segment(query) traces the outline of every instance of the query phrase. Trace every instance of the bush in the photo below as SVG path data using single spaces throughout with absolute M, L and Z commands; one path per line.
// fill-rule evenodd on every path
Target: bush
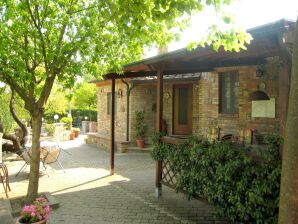
M 135 113 L 136 119 L 135 117 L 136 124 L 135 122 L 136 133 L 136 137 L 142 139 L 144 139 L 147 131 L 147 124 L 145 122 L 145 112 L 143 111 L 136 111 Z
M 151 154 L 154 159 L 159 160 L 170 160 L 171 164 L 171 168 L 175 175 L 177 180 L 176 187 L 176 191 L 186 190 L 190 198 L 199 196 L 204 197 L 215 206 L 217 215 L 229 218 L 232 222 L 251 223 L 277 223 L 281 164 L 278 154 L 280 141 L 277 138 L 271 137 L 265 149 L 259 149 L 253 152 L 259 157 L 258 161 L 249 155 L 249 149 L 238 147 L 229 143 L 210 142 L 204 139 L 193 138 L 181 145 L 171 145 L 163 143 L 157 144 L 154 148 Z
M 64 117 L 59 120 L 61 121 L 59 122 L 64 123 L 65 128 L 68 130 L 70 130 L 70 129 L 72 125 L 72 117 Z
M 49 136 L 53 136 L 55 132 L 56 126 L 55 124 L 45 124 L 45 129 Z

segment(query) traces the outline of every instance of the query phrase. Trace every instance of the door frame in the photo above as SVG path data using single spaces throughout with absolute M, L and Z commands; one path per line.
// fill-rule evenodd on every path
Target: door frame
M 193 83 L 175 83 L 177 84 L 173 84 L 172 90 L 173 94 L 172 111 L 173 109 L 172 124 L 173 124 L 172 131 L 173 135 L 192 135 L 193 129 Z M 189 98 L 191 99 L 190 102 L 187 102 L 188 111 L 187 112 L 188 122 L 186 126 L 184 125 L 180 125 L 180 127 L 178 127 L 181 130 L 177 130 L 178 123 L 178 103 L 179 99 L 176 95 L 178 94 L 176 92 L 178 87 L 188 87 L 188 97 Z

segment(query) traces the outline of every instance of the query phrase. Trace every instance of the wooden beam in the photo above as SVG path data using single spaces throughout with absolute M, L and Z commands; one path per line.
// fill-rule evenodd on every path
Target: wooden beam
M 114 173 L 114 164 L 115 146 L 115 79 L 112 79 L 111 82 L 111 113 L 110 134 L 110 175 L 113 175 Z
M 162 132 L 163 114 L 163 74 L 160 70 L 156 73 L 158 74 L 157 81 L 157 121 L 156 130 L 158 133 Z M 156 186 L 155 193 L 156 197 L 159 197 L 161 194 L 161 189 L 162 171 L 162 161 L 157 161 L 156 164 Z

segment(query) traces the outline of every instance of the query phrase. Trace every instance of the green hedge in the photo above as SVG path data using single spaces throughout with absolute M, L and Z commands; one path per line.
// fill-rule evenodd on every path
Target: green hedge
M 80 120 L 86 120 L 83 118 L 88 117 L 88 122 L 89 120 L 89 110 L 86 110 L 72 109 L 71 113 L 72 115 L 73 123 L 76 123 L 77 121 L 77 116 L 79 111 L 80 116 Z M 54 117 L 55 114 L 58 114 L 59 118 L 59 120 L 64 117 L 67 117 L 67 112 L 63 114 L 58 113 L 54 113 L 46 114 L 44 116 L 45 122 L 49 123 L 53 123 L 55 122 Z M 95 110 L 91 110 L 91 121 L 97 121 L 97 111 Z
M 171 169 L 175 173 L 177 181 L 176 191 L 184 190 L 188 192 L 189 198 L 200 196 L 205 198 L 214 205 L 218 216 L 225 217 L 231 220 L 231 222 L 252 223 L 277 223 L 280 180 L 281 164 L 278 151 L 280 140 L 278 137 L 267 137 L 267 144 L 265 149 L 256 149 L 254 152 L 258 159 L 254 159 L 249 154 L 249 149 L 233 145 L 229 143 L 210 142 L 204 139 L 193 138 L 181 145 L 171 145 L 163 143 L 158 143 L 156 135 L 155 138 L 155 146 L 150 155 L 156 160 L 163 160 L 167 159 L 171 161 Z

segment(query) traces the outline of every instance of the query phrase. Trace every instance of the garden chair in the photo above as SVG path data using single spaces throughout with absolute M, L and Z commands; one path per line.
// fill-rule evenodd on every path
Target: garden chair
M 59 157 L 61 153 L 61 151 L 67 152 L 69 155 L 70 153 L 66 151 L 61 147 L 60 146 L 58 142 L 56 140 L 55 144 L 54 142 L 42 142 L 41 145 L 41 152 L 43 159 L 42 159 L 44 164 L 49 164 L 57 162 L 64 172 L 65 172 L 64 168 L 62 164 L 59 159 Z
M 28 165 L 30 165 L 32 159 L 30 154 L 31 152 L 31 146 L 30 148 L 26 147 L 23 149 L 22 149 L 20 153 L 18 153 L 22 159 L 23 159 L 25 163 L 24 164 L 21 168 L 16 175 L 16 177 L 18 176 L 20 172 L 24 171 Z M 45 163 L 44 159 L 44 156 L 41 152 L 41 156 L 40 161 L 42 164 L 48 176 L 49 176 L 47 172 Z

